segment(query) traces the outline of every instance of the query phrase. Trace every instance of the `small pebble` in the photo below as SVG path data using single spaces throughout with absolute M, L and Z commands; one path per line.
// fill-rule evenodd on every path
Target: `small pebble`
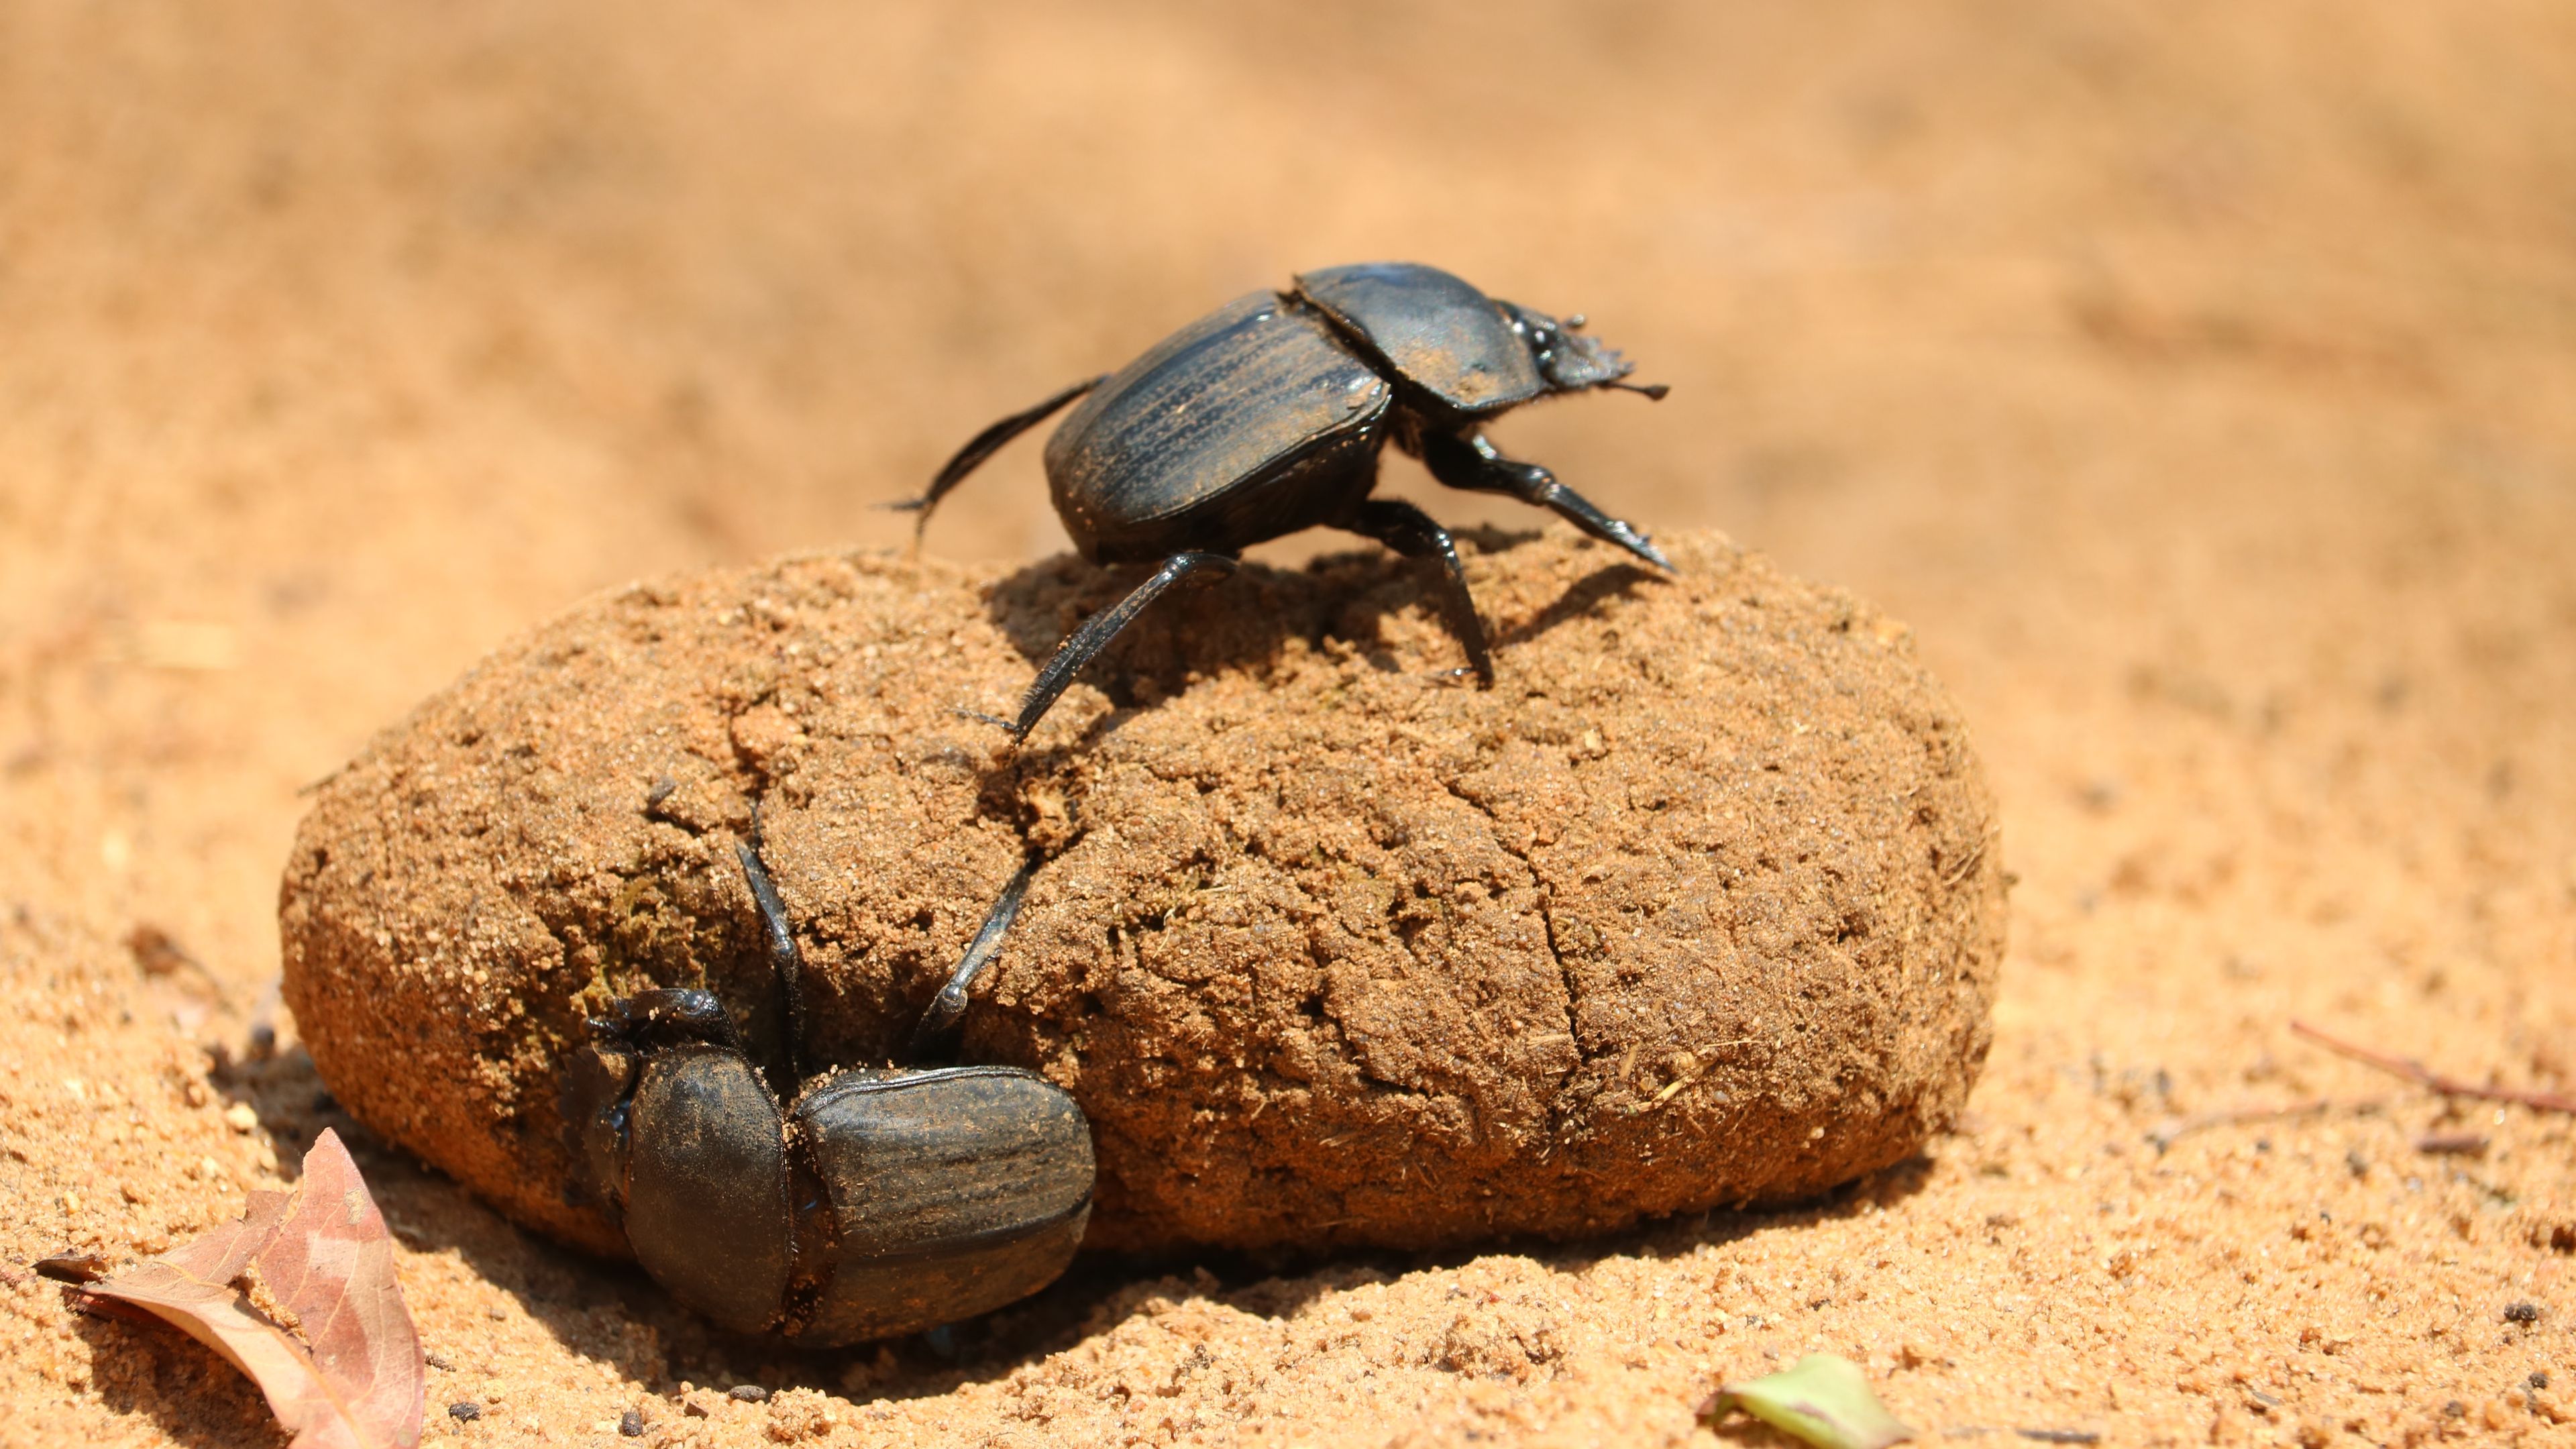
M 451 1418 L 461 1422 L 472 1422 L 482 1417 L 483 1410 L 479 1405 L 471 1401 L 459 1401 L 450 1404 L 446 1411 Z
M 257 1112 L 246 1102 L 237 1102 L 227 1107 L 223 1114 L 225 1122 L 235 1133 L 248 1134 L 258 1126 Z
M 619 1422 L 619 1433 L 625 1437 L 639 1437 L 644 1433 L 645 1425 L 640 1409 L 630 1408 L 623 1413 Z
M 734 1400 L 750 1403 L 759 1403 L 767 1401 L 770 1397 L 770 1391 L 764 1387 L 754 1384 L 736 1385 L 728 1391 L 728 1396 Z
M 428 1367 L 444 1371 L 451 1370 L 453 1366 L 452 1362 L 443 1355 L 435 1352 L 424 1353 L 424 1362 Z

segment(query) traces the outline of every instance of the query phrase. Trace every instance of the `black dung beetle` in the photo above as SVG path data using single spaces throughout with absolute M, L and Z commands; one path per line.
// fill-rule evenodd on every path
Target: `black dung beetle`
M 1449 620 L 1481 682 L 1492 683 L 1493 662 L 1450 534 L 1416 506 L 1372 496 L 1380 452 L 1387 442 L 1421 458 L 1436 480 L 1457 489 L 1501 493 L 1554 511 L 1591 535 L 1669 571 L 1668 560 L 1628 523 L 1608 517 L 1540 466 L 1506 458 L 1482 434 L 1484 422 L 1537 397 L 1613 386 L 1661 399 L 1667 389 L 1624 382 L 1634 365 L 1579 332 L 1583 318 L 1557 319 L 1487 295 L 1448 272 L 1414 263 L 1362 263 L 1301 274 L 1287 293 L 1263 291 L 1241 297 L 1174 334 L 1116 374 L 1079 383 L 980 432 L 943 468 L 922 497 L 893 505 L 923 515 L 1004 444 L 1089 393 L 1052 436 L 1043 455 L 1054 505 L 1082 555 L 1096 564 L 1158 563 L 1159 570 L 1116 605 L 1089 619 L 1063 642 L 1027 692 L 1010 733 L 1023 739 L 1086 664 L 1159 595 L 1184 580 L 1229 575 L 1242 548 L 1319 524 L 1361 533 L 1409 557 L 1438 557 L 1446 571 Z
M 836 1070 L 802 1081 L 801 957 L 755 846 L 738 847 L 787 1007 L 792 1105 L 784 1111 L 715 995 L 701 990 L 651 990 L 614 1002 L 567 1089 L 567 1117 L 589 1190 L 617 1216 L 638 1262 L 677 1300 L 723 1328 L 825 1347 L 931 1328 L 987 1311 L 1036 1291 L 1060 1275 L 1082 1238 L 1091 1207 L 1095 1165 L 1086 1119 L 1069 1095 L 1027 1070 L 979 1065 Z M 957 970 L 913 1032 L 915 1061 L 938 1050 L 1020 905 L 1032 868 L 1024 868 L 992 910 Z

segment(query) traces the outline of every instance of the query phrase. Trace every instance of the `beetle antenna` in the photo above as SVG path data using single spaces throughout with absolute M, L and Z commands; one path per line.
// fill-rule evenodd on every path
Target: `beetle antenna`
M 975 980 L 997 953 L 1004 937 L 1020 910 L 1029 885 L 1041 861 L 1037 855 L 1028 856 L 994 903 L 954 973 L 923 1014 L 908 1044 L 907 1059 L 915 1064 L 930 1055 L 963 1016 Z
M 1618 389 L 1639 393 L 1654 401 L 1659 401 L 1669 394 L 1670 388 L 1667 384 L 1640 385 L 1621 381 L 1613 381 L 1607 385 Z

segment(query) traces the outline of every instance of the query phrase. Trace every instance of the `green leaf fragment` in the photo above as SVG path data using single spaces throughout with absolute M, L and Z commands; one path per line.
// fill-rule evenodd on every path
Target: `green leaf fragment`
M 1833 1354 L 1811 1354 L 1789 1369 L 1749 1381 L 1724 1385 L 1715 1401 L 1716 1413 L 1733 1406 L 1821 1449 L 1878 1449 L 1914 1438 L 1914 1431 L 1894 1417 L 1872 1391 L 1859 1366 Z

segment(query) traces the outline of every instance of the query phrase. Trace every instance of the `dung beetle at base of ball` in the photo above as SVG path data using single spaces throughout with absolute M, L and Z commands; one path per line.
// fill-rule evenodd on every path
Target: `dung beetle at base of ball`
M 1054 506 L 1082 556 L 1097 565 L 1152 564 L 1157 570 L 1117 604 L 1088 619 L 1061 643 L 1004 727 L 1023 740 L 1088 662 L 1166 590 L 1231 574 L 1244 547 L 1319 525 L 1375 538 L 1403 556 L 1437 558 L 1445 572 L 1444 608 L 1480 682 L 1493 683 L 1493 660 L 1450 532 L 1410 502 L 1370 497 L 1386 443 L 1420 458 L 1437 481 L 1457 489 L 1501 494 L 1552 510 L 1585 532 L 1666 571 L 1671 563 L 1633 526 L 1606 515 L 1539 465 L 1508 459 L 1482 433 L 1485 422 L 1538 397 L 1614 387 L 1660 399 L 1667 389 L 1625 382 L 1634 365 L 1580 332 L 1582 316 L 1558 319 L 1487 295 L 1451 273 L 1416 263 L 1363 263 L 1299 274 L 1291 291 L 1249 293 L 1180 330 L 1115 374 L 1078 383 L 981 431 L 941 470 L 922 497 L 889 506 L 928 514 L 995 451 L 1077 399 L 1084 400 L 1050 437 L 1043 456 Z
M 805 1080 L 801 955 L 754 843 L 737 847 L 786 1008 L 785 1092 L 772 1090 L 719 999 L 705 990 L 651 989 L 612 1003 L 566 1085 L 566 1117 L 582 1185 L 617 1218 L 638 1263 L 678 1301 L 723 1328 L 823 1347 L 929 1329 L 993 1309 L 1037 1291 L 1060 1275 L 1081 1241 L 1091 1208 L 1095 1166 L 1087 1121 L 1070 1096 L 1030 1071 L 992 1065 L 835 1069 Z M 958 967 L 916 1026 L 907 1055 L 914 1064 L 939 1054 L 1022 901 L 1032 868 L 1024 867 L 992 909 Z

